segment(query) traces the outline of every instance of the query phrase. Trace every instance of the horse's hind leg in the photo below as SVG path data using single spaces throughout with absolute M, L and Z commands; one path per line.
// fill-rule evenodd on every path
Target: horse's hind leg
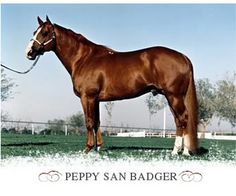
M 102 144 L 103 144 L 101 132 L 100 125 L 100 114 L 99 107 L 99 103 L 98 100 L 95 104 L 95 113 L 94 128 L 95 132 L 96 144 L 96 150 L 99 151 Z
M 183 147 L 183 133 L 187 126 L 188 117 L 186 108 L 184 102 L 184 100 L 182 96 L 176 96 L 170 95 L 166 97 L 169 103 L 170 108 L 174 117 L 176 126 L 176 137 L 174 147 L 172 153 L 173 155 L 177 154 L 182 151 Z
M 176 127 L 176 136 L 174 146 L 172 153 L 172 155 L 178 155 L 181 151 L 182 153 L 183 147 L 183 136 L 182 138 L 183 134 L 183 129 L 178 127 Z M 177 119 L 178 118 L 174 117 L 176 123 L 177 120 Z

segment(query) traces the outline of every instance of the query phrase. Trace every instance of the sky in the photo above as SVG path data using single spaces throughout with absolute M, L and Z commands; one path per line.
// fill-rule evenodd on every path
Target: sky
M 93 42 L 104 45 L 119 51 L 129 51 L 159 45 L 177 50 L 187 55 L 191 60 L 194 66 L 195 79 L 208 78 L 213 82 L 224 78 L 227 72 L 236 71 L 236 4 L 122 4 L 1 4 L 1 62 L 13 68 L 24 71 L 33 63 L 26 58 L 25 49 L 38 25 L 37 15 L 44 19 L 47 14 L 52 22 L 71 29 L 76 32 L 80 33 Z M 2 110 L 7 111 L 13 120 L 46 121 L 56 118 L 64 119 L 82 110 L 79 98 L 73 92 L 71 80 L 69 75 L 54 53 L 50 52 L 43 55 L 34 69 L 26 75 L 18 75 L 8 71 L 4 71 L 18 85 L 14 90 L 14 98 L 2 104 Z M 112 120 L 114 125 L 125 125 L 143 127 L 149 127 L 148 111 L 144 101 L 145 96 L 134 99 L 115 102 Z M 162 110 L 153 119 L 152 126 L 159 128 L 163 126 Z M 101 121 L 104 126 L 108 120 L 103 102 L 100 106 L 101 110 Z M 173 118 L 168 109 L 167 116 L 167 128 L 174 128 Z M 217 126 L 217 122 L 213 122 L 211 126 Z

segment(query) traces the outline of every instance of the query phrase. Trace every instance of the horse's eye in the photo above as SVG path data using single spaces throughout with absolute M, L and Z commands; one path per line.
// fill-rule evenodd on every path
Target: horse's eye
M 48 35 L 48 34 L 47 30 L 46 32 L 43 32 L 42 34 L 44 37 Z

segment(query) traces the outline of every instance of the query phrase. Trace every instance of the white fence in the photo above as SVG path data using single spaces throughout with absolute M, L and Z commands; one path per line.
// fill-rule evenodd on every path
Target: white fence
M 3 131 L 5 130 L 9 132 L 23 133 L 40 134 L 38 133 L 44 134 L 42 133 L 46 134 L 46 130 L 47 132 L 50 128 L 50 126 L 58 126 L 61 131 L 64 132 L 65 135 L 68 135 L 69 131 L 72 131 L 72 127 L 74 127 L 74 125 L 65 123 L 53 123 L 39 122 L 21 121 L 1 121 L 1 130 Z M 78 129 L 85 129 L 82 127 L 78 127 Z M 56 134 L 55 132 L 54 134 Z
M 76 127 L 75 125 L 66 123 L 53 123 L 41 122 L 19 121 L 1 121 L 1 131 L 12 132 L 16 133 L 39 134 L 63 134 L 67 135 L 76 134 L 83 134 L 87 131 L 85 127 Z M 170 137 L 175 137 L 175 129 L 165 129 L 167 130 L 159 129 L 155 129 L 135 127 L 129 127 L 109 126 L 100 126 L 104 134 L 109 136 L 128 137 L 167 137 L 172 138 Z M 198 132 L 198 138 L 213 139 L 232 140 L 236 140 L 236 133 L 214 132 L 208 132 L 204 133 Z M 50 130 L 54 126 L 57 131 L 54 132 Z
M 86 129 L 85 127 L 76 127 L 75 125 L 66 123 L 53 123 L 41 122 L 19 121 L 1 121 L 1 130 L 4 131 L 20 133 L 37 134 L 47 134 L 49 133 L 45 133 L 53 126 L 56 126 L 61 132 L 62 133 L 66 135 L 71 134 L 85 133 Z M 111 136 L 117 136 L 138 137 L 165 137 L 167 134 L 169 138 L 170 137 L 174 136 L 175 132 L 175 130 L 169 129 L 164 130 L 160 129 L 141 128 L 139 127 L 132 127 L 110 126 L 101 126 L 101 128 L 104 134 Z M 58 132 L 52 132 L 49 134 L 58 134 Z
M 221 133 L 221 134 L 214 132 L 215 133 L 208 132 L 206 134 L 205 132 L 205 137 L 203 138 L 207 139 L 211 139 L 226 140 L 236 140 L 236 134 L 234 135 L 225 135 Z

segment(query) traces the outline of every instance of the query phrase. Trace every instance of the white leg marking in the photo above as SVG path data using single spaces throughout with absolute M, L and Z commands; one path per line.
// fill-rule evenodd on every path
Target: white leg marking
M 174 147 L 173 152 L 172 150 L 172 155 L 177 155 L 179 151 L 180 152 L 182 150 L 183 142 L 183 138 L 180 136 L 176 136 Z
M 98 146 L 97 149 L 98 153 L 100 151 L 101 147 L 102 146 Z
M 189 151 L 189 149 L 188 149 L 190 145 L 188 134 L 185 134 L 184 137 L 184 148 L 183 155 L 190 156 Z

